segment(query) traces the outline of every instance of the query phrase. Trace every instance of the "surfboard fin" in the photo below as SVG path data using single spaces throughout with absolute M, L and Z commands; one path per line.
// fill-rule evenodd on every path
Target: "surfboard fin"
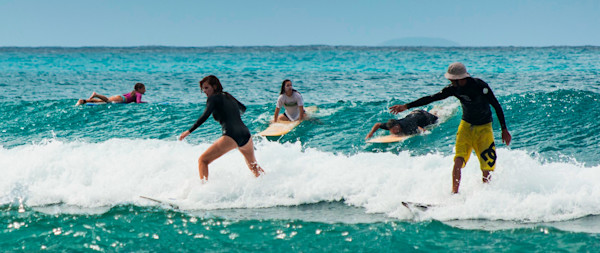
M 144 196 L 138 196 L 141 198 L 155 202 L 160 204 L 169 206 L 174 209 L 179 210 L 179 206 L 173 203 L 171 203 L 164 201 L 153 198 L 148 197 Z
M 422 211 L 426 211 L 429 208 L 434 207 L 434 205 L 421 203 L 413 202 L 407 202 L 403 201 L 402 204 L 404 206 L 409 209 L 413 209 L 415 208 Z

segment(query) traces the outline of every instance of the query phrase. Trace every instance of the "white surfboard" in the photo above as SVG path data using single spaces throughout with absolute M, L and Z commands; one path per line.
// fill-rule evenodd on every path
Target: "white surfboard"
M 270 124 L 268 128 L 258 134 L 258 135 L 263 136 L 280 136 L 284 135 L 288 133 L 301 123 L 302 122 L 298 120 L 296 121 L 281 121 L 275 122 Z M 315 106 L 310 106 L 305 108 L 304 109 L 306 114 L 308 115 L 316 112 L 319 109 Z

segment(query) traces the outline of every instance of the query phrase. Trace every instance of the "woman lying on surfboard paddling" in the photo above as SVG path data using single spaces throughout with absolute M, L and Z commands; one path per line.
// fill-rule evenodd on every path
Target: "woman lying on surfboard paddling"
M 291 80 L 287 79 L 282 82 L 280 91 L 280 95 L 278 98 L 276 105 L 273 122 L 282 121 L 290 121 L 303 120 L 306 115 L 304 109 L 304 104 L 303 99 L 301 95 L 297 90 L 293 89 Z M 284 109 L 284 113 L 281 115 L 279 115 L 280 109 L 283 105 Z
M 134 86 L 134 90 L 128 93 L 121 95 L 117 95 L 109 97 L 93 92 L 91 96 L 87 99 L 79 99 L 76 105 L 79 105 L 87 103 L 130 103 L 134 102 L 139 103 L 147 103 L 141 100 L 141 99 L 146 90 L 144 83 L 136 83 Z
M 210 75 L 205 77 L 199 82 L 201 90 L 207 95 L 207 100 L 204 112 L 190 129 L 185 131 L 180 135 L 179 140 L 181 141 L 206 121 L 211 114 L 215 120 L 221 124 L 223 135 L 212 144 L 198 159 L 199 174 L 201 180 L 208 180 L 208 165 L 215 160 L 224 154 L 236 148 L 241 152 L 245 159 L 248 167 L 256 177 L 260 176 L 264 172 L 257 162 L 254 153 L 254 148 L 250 133 L 247 127 L 241 120 L 241 115 L 247 108 L 231 95 L 224 91 L 219 79 L 215 75 Z
M 410 113 L 405 117 L 399 120 L 391 119 L 387 122 L 375 123 L 370 132 L 366 136 L 365 140 L 367 140 L 373 136 L 374 132 L 380 129 L 389 130 L 391 135 L 411 135 L 419 133 L 424 131 L 424 127 L 428 126 L 435 123 L 439 117 L 433 114 L 423 110 L 415 110 Z

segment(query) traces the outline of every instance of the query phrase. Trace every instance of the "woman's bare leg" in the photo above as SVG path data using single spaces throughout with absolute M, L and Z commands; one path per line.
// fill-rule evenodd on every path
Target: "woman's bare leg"
M 284 114 L 280 114 L 278 117 L 278 121 L 290 121 Z
M 259 166 L 256 160 L 254 153 L 254 151 L 253 142 L 251 138 L 244 146 L 240 147 L 239 146 L 239 150 L 243 155 L 246 161 L 248 167 L 256 177 L 258 177 L 262 174 L 264 173 L 263 169 Z
M 95 102 L 90 100 L 93 100 L 94 98 L 98 98 L 104 102 L 109 102 L 109 98 L 106 97 L 106 96 L 99 94 L 98 94 L 95 92 L 94 91 L 87 101 L 88 102 Z
M 87 103 L 98 103 L 103 102 L 105 101 L 98 99 L 94 98 L 92 99 L 79 99 L 77 103 L 75 104 L 78 105 L 79 105 Z
M 108 103 L 111 102 L 116 103 L 120 103 L 125 102 L 122 96 L 118 95 L 107 97 L 103 95 L 93 92 L 89 99 L 85 101 L 88 102 L 93 102 L 95 103 L 100 102 L 104 102 Z
M 198 159 L 199 174 L 201 180 L 208 180 L 208 176 L 209 172 L 208 169 L 208 165 L 221 156 L 226 153 L 237 147 L 237 143 L 229 136 L 222 136 L 214 142 Z

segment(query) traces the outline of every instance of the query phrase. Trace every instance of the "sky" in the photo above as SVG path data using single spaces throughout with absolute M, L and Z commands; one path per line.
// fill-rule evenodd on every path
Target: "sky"
M 61 46 L 68 47 L 91 46 L 271 46 L 298 45 L 331 45 L 378 46 L 388 40 L 417 37 L 437 38 L 453 41 L 462 46 L 572 46 L 591 45 L 600 46 L 600 1 L 596 0 L 382 0 L 213 0 L 22 0 L 0 0 L 0 46 L 36 47 L 41 46 Z

